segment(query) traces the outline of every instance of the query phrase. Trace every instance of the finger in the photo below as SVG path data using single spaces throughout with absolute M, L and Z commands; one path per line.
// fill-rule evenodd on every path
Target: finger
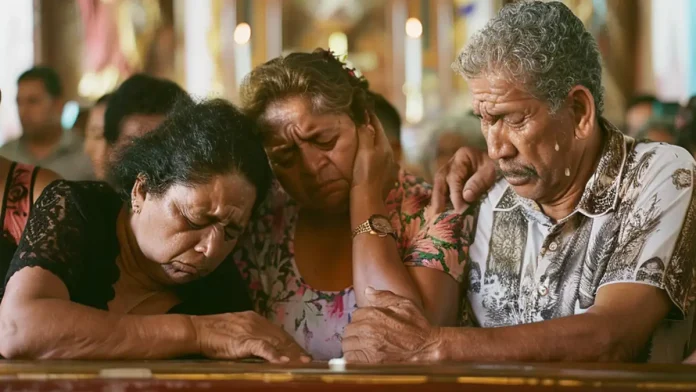
M 495 183 L 495 170 L 490 170 L 481 169 L 473 174 L 469 180 L 465 184 L 463 188 L 462 197 L 465 203 L 471 204 L 480 200 Z
M 375 113 L 370 113 L 369 118 L 369 125 L 373 127 L 375 133 L 375 137 L 376 145 L 381 145 L 388 144 L 388 140 L 386 136 L 386 132 L 385 132 L 381 123 Z
M 367 287 L 365 291 L 365 295 L 368 302 L 372 307 L 386 308 L 392 306 L 397 306 L 401 303 L 408 300 L 389 291 L 385 290 L 376 290 L 371 287 Z
M 448 172 L 450 164 L 447 164 L 436 173 L 433 180 L 433 189 L 431 197 L 431 205 L 434 209 L 436 213 L 441 213 L 447 210 L 448 194 L 449 190 L 446 179 L 446 173 Z
M 343 357 L 347 363 L 369 363 L 370 361 L 368 356 L 364 351 L 360 350 L 356 350 L 354 351 L 350 351 L 346 352 L 344 351 Z
M 362 348 L 361 339 L 357 336 L 343 336 L 341 343 L 342 350 L 344 353 L 344 357 L 346 352 L 356 351 Z
M 289 362 L 289 358 L 287 356 L 283 356 L 272 344 L 263 340 L 256 340 L 248 342 L 248 349 L 249 355 L 253 355 L 259 357 L 268 361 L 272 363 L 285 363 Z
M 468 206 L 466 202 L 463 198 L 464 180 L 459 176 L 460 172 L 450 172 L 447 176 L 446 180 L 448 185 L 449 193 L 449 198 L 455 212 L 460 213 L 464 211 Z
M 361 126 L 357 127 L 358 141 L 358 149 L 369 150 L 373 149 L 375 144 L 375 130 L 370 124 L 366 124 Z

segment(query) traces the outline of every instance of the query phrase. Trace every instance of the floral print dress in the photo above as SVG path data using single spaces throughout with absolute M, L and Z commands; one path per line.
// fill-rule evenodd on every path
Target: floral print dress
M 352 312 L 357 309 L 356 298 L 353 288 L 349 287 L 341 291 L 319 291 L 306 284 L 296 267 L 294 255 L 294 239 L 299 207 L 275 181 L 270 195 L 262 207 L 260 217 L 252 221 L 234 256 L 236 264 L 249 287 L 255 310 L 286 330 L 315 360 L 326 360 L 342 356 L 341 339 L 344 328 L 350 322 Z M 441 270 L 457 281 L 461 282 L 471 240 L 470 229 L 474 222 L 470 215 L 461 215 L 450 212 L 435 215 L 429 207 L 431 187 L 422 180 L 400 170 L 398 185 L 389 193 L 386 203 L 392 224 L 397 232 L 399 252 L 405 265 L 410 267 L 419 266 Z

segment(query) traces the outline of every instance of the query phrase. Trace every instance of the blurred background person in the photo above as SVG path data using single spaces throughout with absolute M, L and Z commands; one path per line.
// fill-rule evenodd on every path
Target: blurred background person
M 53 181 L 60 178 L 55 172 L 32 165 L 15 162 L 0 157 L 0 223 L 2 227 L 2 234 L 0 238 L 0 276 L 4 277 L 8 270 L 11 259 L 16 250 L 17 246 L 25 227 L 34 203 L 45 187 Z M 0 91 L 0 103 L 2 100 L 2 91 Z
M 105 179 L 105 160 L 107 156 L 107 147 L 104 135 L 104 118 L 107 105 L 111 95 L 107 94 L 98 99 L 94 105 L 90 110 L 86 126 L 84 144 L 83 148 L 85 153 L 91 160 L 94 173 L 96 179 L 101 180 Z
M 629 136 L 636 137 L 640 131 L 654 115 L 656 105 L 660 105 L 658 99 L 652 95 L 640 95 L 632 98 L 628 103 L 625 116 L 625 131 Z
M 104 137 L 106 141 L 108 150 L 118 146 L 132 138 L 139 137 L 159 126 L 164 120 L 166 116 L 174 107 L 177 102 L 191 100 L 188 94 L 177 84 L 169 80 L 158 78 L 143 74 L 136 74 L 124 81 L 113 93 L 109 99 L 104 118 Z
M 674 124 L 677 132 L 678 132 L 683 128 L 694 121 L 696 118 L 696 96 L 692 96 L 685 104 L 680 107 L 676 115 Z
M 674 118 L 655 117 L 650 119 L 640 130 L 637 135 L 637 139 L 647 139 L 654 142 L 661 142 L 673 144 L 677 141 L 677 137 L 674 124 Z
M 424 174 L 427 181 L 432 182 L 434 174 L 452 158 L 459 148 L 466 146 L 484 150 L 486 149 L 486 142 L 481 132 L 480 120 L 471 114 L 467 113 L 464 117 L 448 118 L 437 123 L 425 151 L 423 158 L 423 162 Z
M 61 118 L 64 104 L 61 81 L 55 70 L 47 67 L 34 67 L 23 73 L 18 80 L 17 106 L 22 129 L 22 136 L 18 139 L 7 144 L 0 148 L 0 155 L 10 160 L 46 168 L 55 171 L 66 179 L 81 180 L 93 178 L 93 174 L 82 148 L 82 140 L 73 133 L 64 131 L 61 124 Z

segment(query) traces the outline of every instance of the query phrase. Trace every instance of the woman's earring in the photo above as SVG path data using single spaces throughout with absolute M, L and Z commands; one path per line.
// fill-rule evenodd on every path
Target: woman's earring
M 141 211 L 140 207 L 134 203 L 132 205 L 132 209 L 134 213 L 139 214 Z

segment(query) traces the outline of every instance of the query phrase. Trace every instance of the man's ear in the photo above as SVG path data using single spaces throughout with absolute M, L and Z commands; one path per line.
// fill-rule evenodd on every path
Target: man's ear
M 583 86 L 579 85 L 572 88 L 568 96 L 571 105 L 570 108 L 573 112 L 574 128 L 574 137 L 581 140 L 586 139 L 590 136 L 596 119 L 596 110 L 594 98 L 589 90 Z

